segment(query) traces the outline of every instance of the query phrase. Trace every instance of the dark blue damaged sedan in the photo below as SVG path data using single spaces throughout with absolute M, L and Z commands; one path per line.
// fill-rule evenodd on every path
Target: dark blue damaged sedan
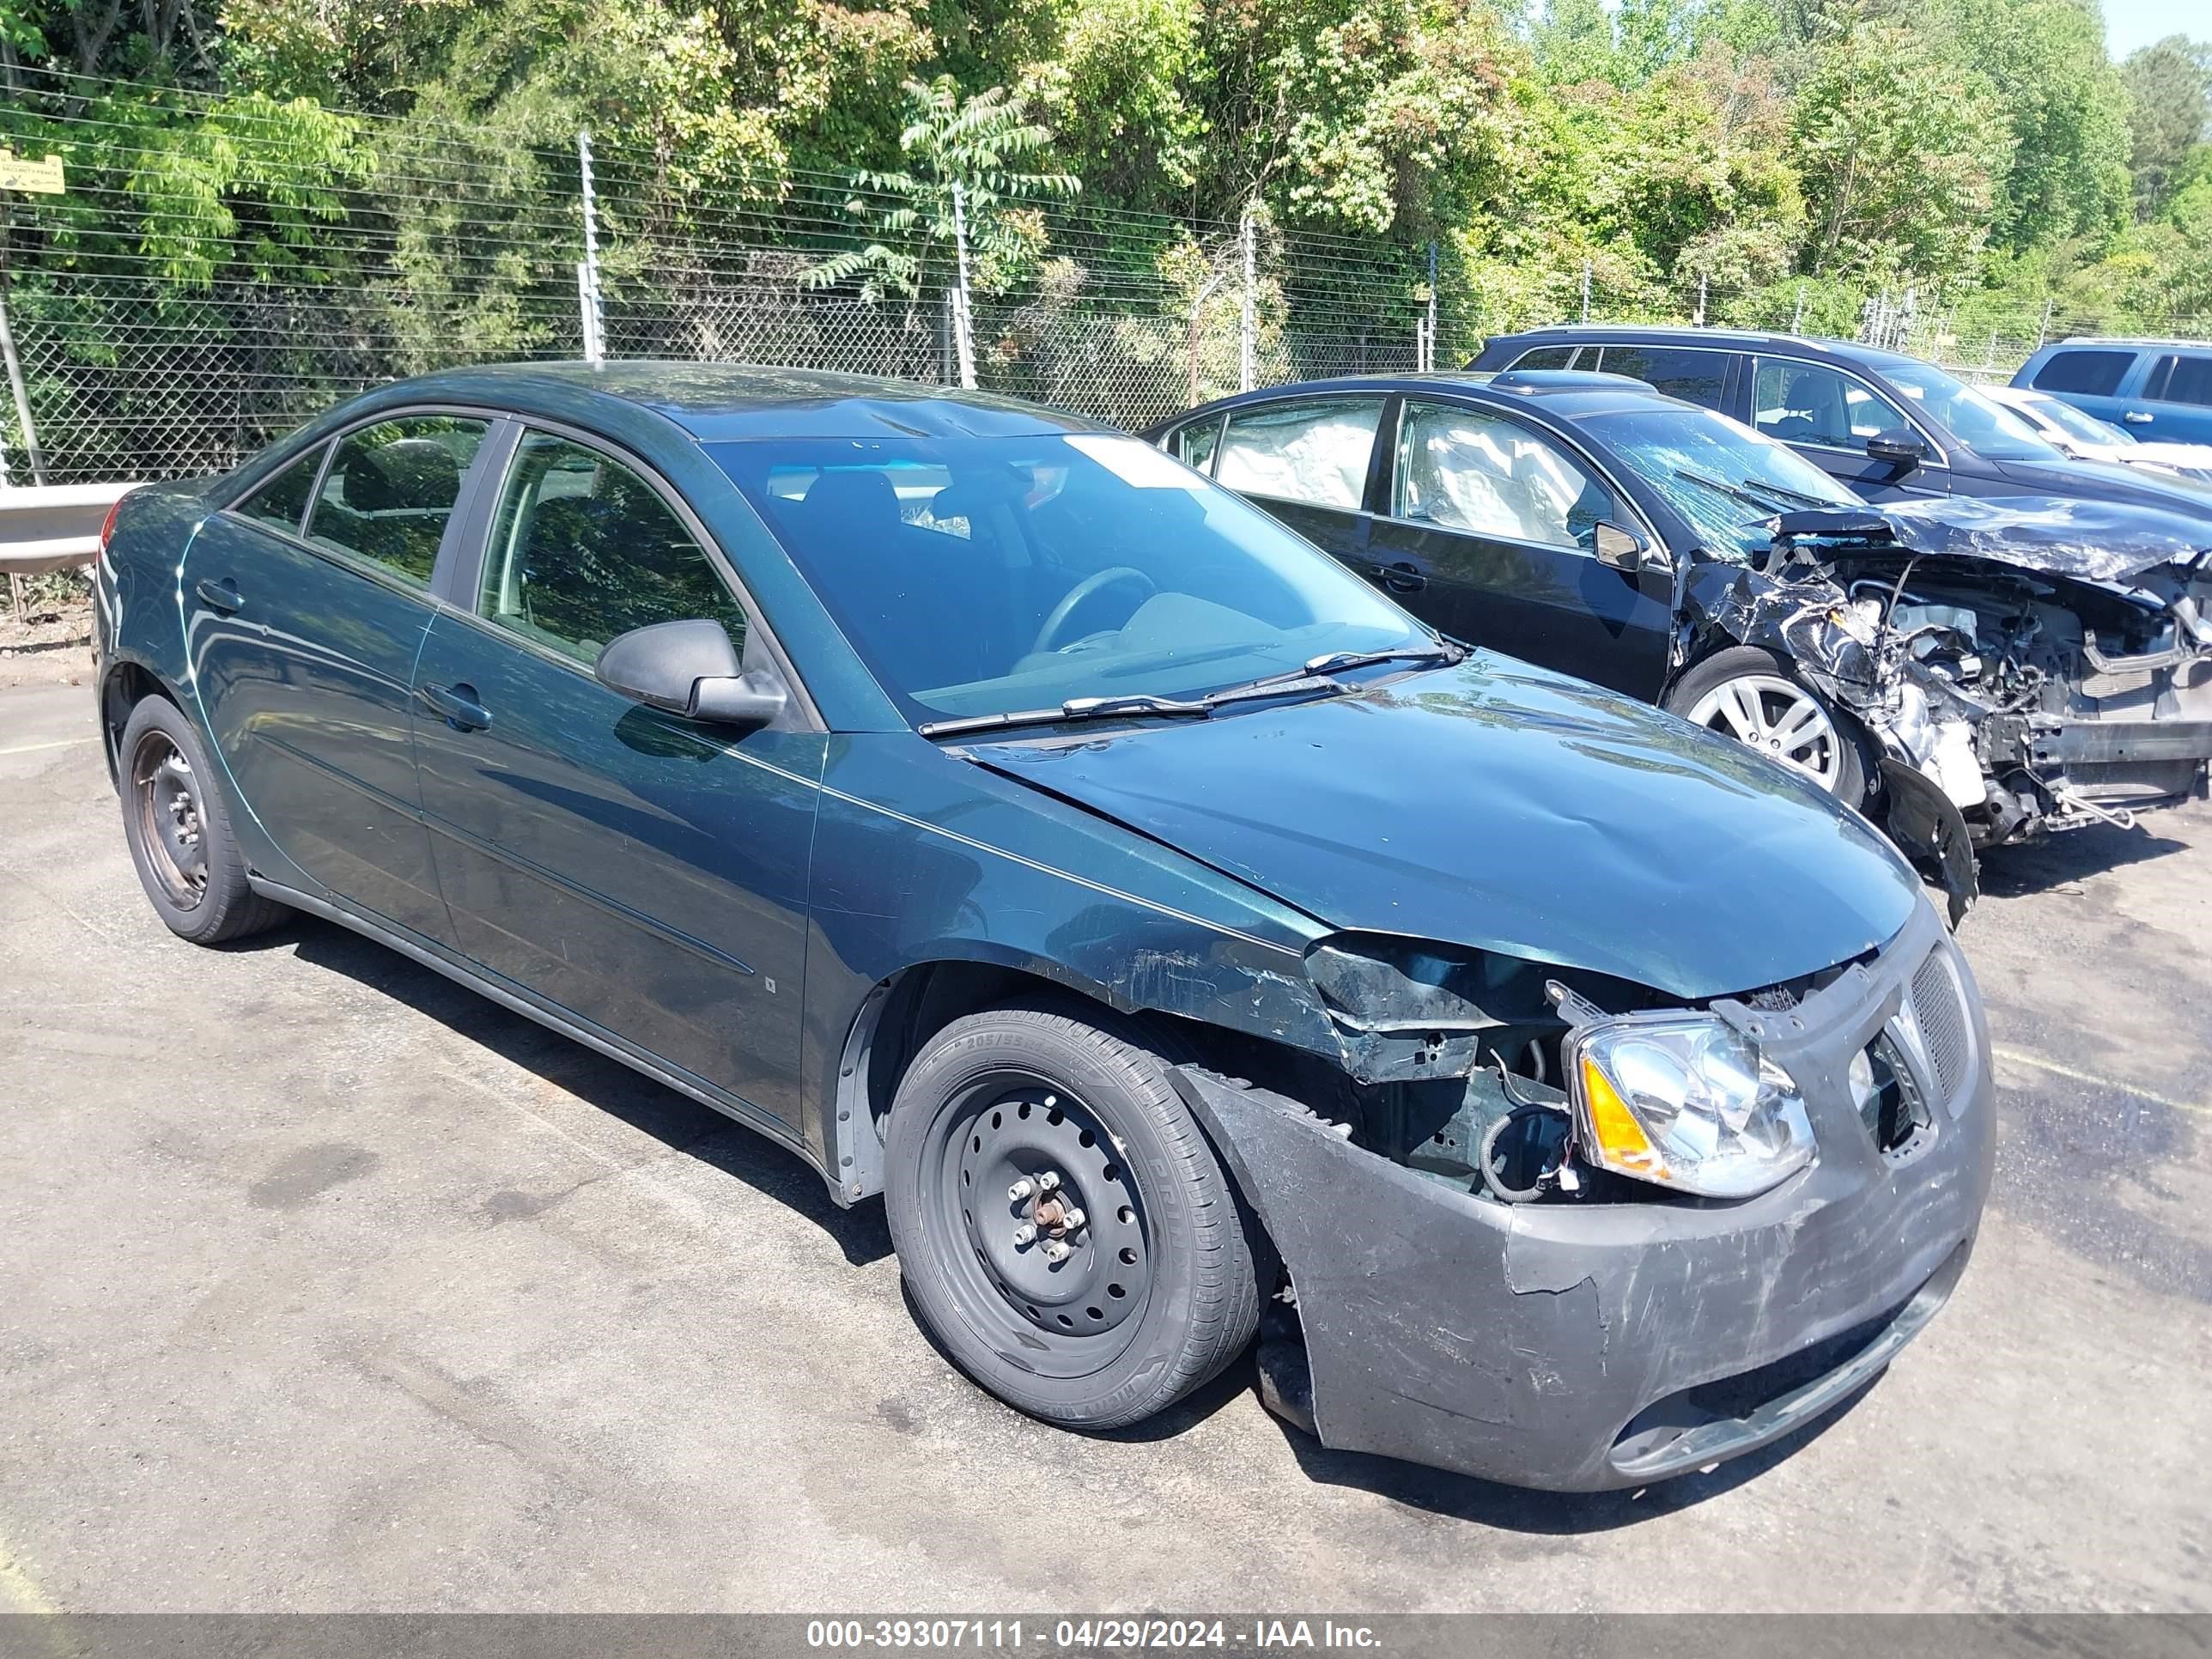
M 632 362 L 456 371 L 375 390 L 216 481 L 137 491 L 111 516 L 98 572 L 97 696 L 128 843 L 149 902 L 178 936 L 212 945 L 303 912 L 356 930 L 751 1126 L 819 1170 L 841 1205 L 882 1195 L 913 1304 L 942 1347 L 984 1389 L 1043 1420 L 1102 1431 L 1150 1417 L 1256 1346 L 1263 1398 L 1326 1442 L 1536 1486 L 1638 1485 L 1771 1442 L 1856 1391 L 1928 1322 L 1959 1280 L 1989 1188 L 1993 1130 L 1987 1035 L 1972 978 L 1907 866 L 1858 818 L 1798 775 L 1631 699 L 1441 638 L 1274 520 L 1137 439 L 1006 400 L 799 373 Z

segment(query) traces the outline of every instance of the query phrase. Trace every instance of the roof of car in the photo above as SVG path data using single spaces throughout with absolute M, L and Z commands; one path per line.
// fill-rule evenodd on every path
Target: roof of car
M 2175 349 L 2212 352 L 2212 340 L 2173 338 L 2074 336 L 2055 344 L 2068 348 L 2087 347 L 2113 347 L 2134 349 Z
M 1860 343 L 1825 337 L 1675 325 L 1577 324 L 1545 325 L 1492 337 L 1492 341 L 1549 339 L 1567 343 L 1676 343 L 1689 345 L 1779 349 L 1836 357 L 1860 363 L 1909 362 L 1918 361 L 1905 354 Z
M 1343 376 L 1265 387 L 1216 400 L 1203 408 L 1215 410 L 1292 395 L 1358 392 L 1374 393 L 1438 392 L 1471 395 L 1490 402 L 1537 401 L 1551 411 L 1569 419 L 1649 408 L 1656 404 L 1675 408 L 1693 408 L 1638 380 L 1620 375 L 1571 371 L 1522 371 L 1504 374 L 1464 370 Z
M 406 383 L 410 391 L 526 409 L 533 403 L 569 404 L 579 394 L 615 399 L 662 416 L 701 441 L 757 438 L 897 438 L 1030 435 L 1110 429 L 1093 421 L 988 393 L 887 379 L 779 367 L 656 360 L 622 360 L 593 364 L 572 361 L 486 365 L 443 371 Z

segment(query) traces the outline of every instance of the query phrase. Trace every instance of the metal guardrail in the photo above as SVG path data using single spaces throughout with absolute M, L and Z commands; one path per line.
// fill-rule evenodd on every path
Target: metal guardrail
M 22 577 L 92 563 L 99 551 L 100 530 L 110 508 L 125 495 L 139 486 L 136 481 L 0 489 L 0 569 L 7 572 L 15 619 L 23 621 Z

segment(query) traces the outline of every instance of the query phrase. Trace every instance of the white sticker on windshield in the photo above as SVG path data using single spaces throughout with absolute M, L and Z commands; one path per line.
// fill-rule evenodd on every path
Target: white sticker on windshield
M 1202 477 L 1149 444 L 1131 437 L 1096 434 L 1069 434 L 1065 440 L 1068 446 L 1106 467 L 1124 482 L 1137 488 L 1170 489 L 1196 491 L 1204 487 Z

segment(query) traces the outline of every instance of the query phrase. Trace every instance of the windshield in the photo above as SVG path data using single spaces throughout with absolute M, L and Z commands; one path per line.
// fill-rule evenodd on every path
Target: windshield
M 1985 395 L 1930 365 L 1910 361 L 1881 362 L 1881 372 L 1894 389 L 1913 402 L 1927 418 L 1985 459 L 2042 464 L 2063 462 L 2063 453 L 2033 431 L 2026 420 Z
M 1859 507 L 1863 499 L 1783 444 L 1713 411 L 1668 406 L 1592 415 L 1582 422 L 1592 434 L 1620 452 L 1639 478 L 1660 494 L 1694 529 L 1707 550 L 1723 556 L 1747 556 L 1769 545 L 1765 523 L 1781 512 L 1817 507 Z
M 2136 442 L 2134 434 L 2089 415 L 2056 398 L 2033 393 L 2027 394 L 2033 411 L 2079 442 L 2103 446 Z
M 705 447 L 775 533 L 880 683 L 916 723 L 1049 707 L 1076 698 L 1200 696 L 1331 654 L 1431 647 L 1434 637 L 1372 589 L 1268 516 L 1144 442 L 1117 434 L 1059 434 L 1026 437 L 745 441 Z

